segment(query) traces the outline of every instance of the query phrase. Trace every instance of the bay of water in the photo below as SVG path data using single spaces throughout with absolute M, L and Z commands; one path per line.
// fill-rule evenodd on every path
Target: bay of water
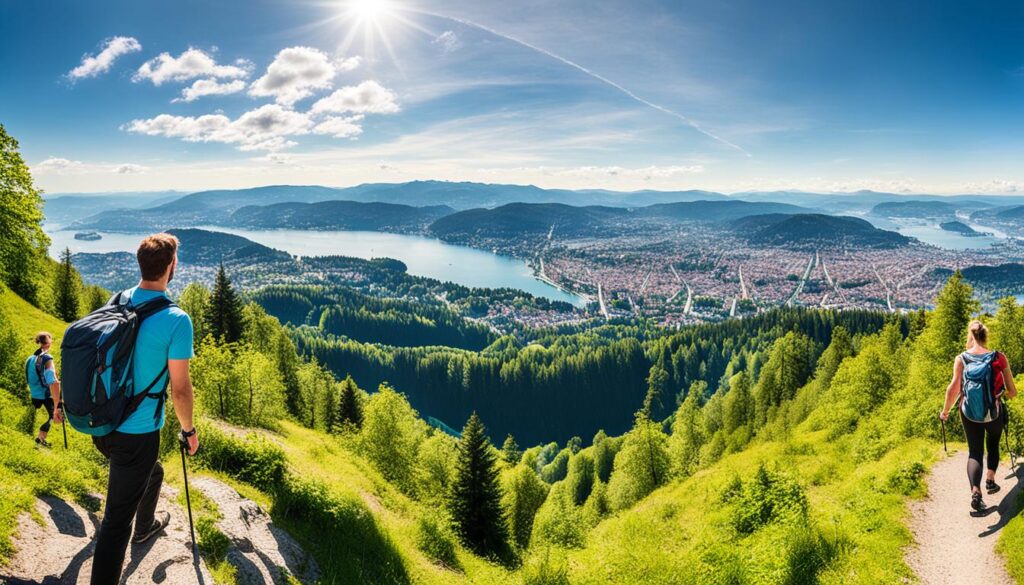
M 990 236 L 969 237 L 941 229 L 937 223 L 930 223 L 922 221 L 890 221 L 874 218 L 869 219 L 877 227 L 896 231 L 903 235 L 916 238 L 927 244 L 943 248 L 955 250 L 965 250 L 984 249 L 1005 239 L 1006 235 L 992 228 L 976 225 L 960 219 L 977 231 L 994 234 Z
M 511 288 L 522 290 L 537 296 L 581 306 L 584 301 L 579 297 L 559 289 L 534 277 L 532 269 L 522 260 L 420 236 L 362 231 L 249 230 L 210 226 L 201 229 L 235 234 L 261 244 L 299 256 L 315 256 L 338 255 L 368 259 L 383 257 L 394 258 L 405 263 L 410 274 L 448 281 L 470 287 Z M 127 234 L 98 232 L 104 237 L 96 241 L 75 241 L 73 231 L 49 231 L 57 226 L 47 226 L 52 242 L 50 252 L 55 258 L 66 246 L 73 252 L 97 252 L 134 251 L 144 234 Z

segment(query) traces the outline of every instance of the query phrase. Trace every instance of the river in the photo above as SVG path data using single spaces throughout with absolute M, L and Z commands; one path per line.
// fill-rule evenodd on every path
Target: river
M 536 278 L 530 266 L 522 260 L 472 248 L 445 243 L 439 240 L 420 236 L 363 231 L 249 230 L 212 226 L 205 229 L 239 235 L 258 243 L 299 256 L 340 255 L 368 259 L 378 257 L 394 258 L 405 263 L 410 274 L 448 281 L 470 287 L 513 288 L 528 292 L 536 296 L 583 306 L 583 299 Z M 129 234 L 100 232 L 102 239 L 94 241 L 75 240 L 73 231 L 56 231 L 58 226 L 48 226 L 47 232 L 52 241 L 50 252 L 55 258 L 66 246 L 73 252 L 97 252 L 134 251 L 143 234 Z

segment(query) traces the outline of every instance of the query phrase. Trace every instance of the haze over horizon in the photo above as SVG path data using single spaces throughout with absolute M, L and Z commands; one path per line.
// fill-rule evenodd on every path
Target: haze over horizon
M 965 8 L 954 3 L 765 5 L 748 0 L 727 6 L 694 2 L 483 2 L 418 0 L 180 3 L 170 10 L 119 0 L 97 8 L 86 3 L 18 3 L 7 6 L 0 49 L 0 70 L 9 82 L 0 96 L 3 122 L 18 139 L 38 185 L 49 192 L 186 191 L 278 184 L 350 185 L 428 179 L 538 185 L 548 188 L 658 189 L 854 191 L 862 189 L 901 193 L 1024 193 L 1021 127 L 1024 116 L 1024 55 L 1020 32 L 1024 6 L 1006 1 Z

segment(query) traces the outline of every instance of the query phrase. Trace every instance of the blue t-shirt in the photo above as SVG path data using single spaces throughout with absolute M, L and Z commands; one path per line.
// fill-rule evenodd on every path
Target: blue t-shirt
M 32 399 L 43 400 L 50 396 L 49 385 L 53 384 L 56 380 L 56 376 L 52 367 L 52 357 L 46 365 L 43 374 L 43 379 L 40 380 L 36 367 L 37 356 L 33 354 L 26 362 L 26 373 L 29 384 L 30 393 Z
M 156 392 L 163 388 L 169 374 L 161 374 L 169 360 L 191 359 L 193 355 L 193 326 L 189 315 L 178 307 L 168 307 L 146 318 L 140 327 L 137 339 L 134 366 L 135 392 L 142 392 L 159 374 L 160 378 L 149 391 Z M 143 434 L 160 430 L 164 423 L 164 412 L 156 412 L 159 400 L 146 398 L 132 415 L 127 418 L 117 430 L 129 434 Z M 133 305 L 137 306 L 147 301 L 168 295 L 164 292 L 135 287 L 124 292 L 130 296 Z

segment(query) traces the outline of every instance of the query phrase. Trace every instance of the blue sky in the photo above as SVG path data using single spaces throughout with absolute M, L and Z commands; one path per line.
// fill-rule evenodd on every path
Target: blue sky
M 275 183 L 343 185 L 425 179 L 525 183 L 569 188 L 757 190 L 774 189 L 1024 193 L 1024 3 L 740 1 L 380 0 L 325 1 L 31 2 L 0 0 L 0 120 L 19 141 L 39 185 L 51 192 L 223 188 Z

